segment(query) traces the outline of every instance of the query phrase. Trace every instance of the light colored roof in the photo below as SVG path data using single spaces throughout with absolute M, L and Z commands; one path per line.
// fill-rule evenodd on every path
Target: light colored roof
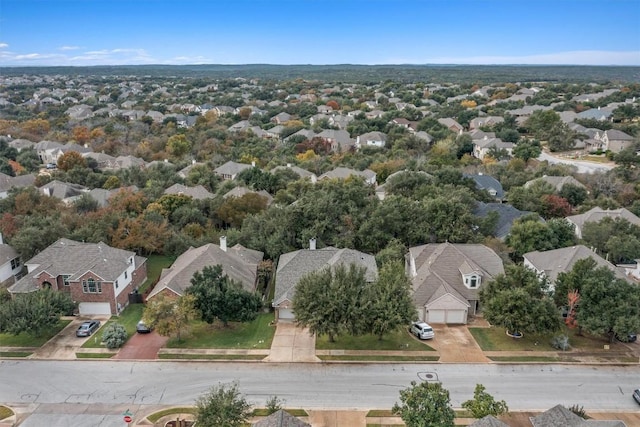
M 210 198 L 214 198 L 214 194 L 213 194 L 206 190 L 206 188 L 201 185 L 190 187 L 177 183 L 164 190 L 164 194 L 183 194 L 191 197 L 194 199 L 201 200 Z
M 256 194 L 261 196 L 267 199 L 267 205 L 269 205 L 273 202 L 273 198 L 267 191 L 263 190 L 257 191 L 251 190 L 246 187 L 238 186 L 240 187 L 235 187 L 223 195 L 223 198 L 235 197 L 239 198 L 247 194 Z
M 505 423 L 490 415 L 484 417 L 473 422 L 469 427 L 509 427 L 509 425 Z
M 354 264 L 366 268 L 366 280 L 371 282 L 376 280 L 378 272 L 375 257 L 353 249 L 327 247 L 317 250 L 304 249 L 282 254 L 279 259 L 276 273 L 273 305 L 277 306 L 287 300 L 291 301 L 297 285 L 301 278 L 307 274 L 328 267 Z
M 617 420 L 586 420 L 571 411 L 562 405 L 557 405 L 552 408 L 534 417 L 530 417 L 530 420 L 532 427 L 626 427 L 624 422 Z
M 530 263 L 540 272 L 544 272 L 551 283 L 555 282 L 559 273 L 570 271 L 578 260 L 585 259 L 591 257 L 596 261 L 598 267 L 606 267 L 613 271 L 618 278 L 627 279 L 623 269 L 617 267 L 607 261 L 582 244 L 570 247 L 562 248 L 546 251 L 534 251 L 523 254 L 524 259 Z
M 478 289 L 469 289 L 463 283 L 462 271 L 467 272 L 477 272 L 482 278 L 482 284 L 500 274 L 504 273 L 503 263 L 499 256 L 491 249 L 481 244 L 454 244 L 446 242 L 438 244 L 427 244 L 415 247 L 409 248 L 409 257 L 415 261 L 416 276 L 412 278 L 413 298 L 416 305 L 424 305 L 433 298 L 437 291 L 444 285 L 444 290 L 454 289 L 453 295 L 465 301 L 478 300 Z
M 543 181 L 548 183 L 554 187 L 558 191 L 562 190 L 565 184 L 570 184 L 582 188 L 586 187 L 581 183 L 571 176 L 542 176 L 544 177 L 537 178 L 533 180 L 528 181 L 524 184 L 524 188 L 528 188 L 537 182 Z
M 638 217 L 628 210 L 624 208 L 614 209 L 603 209 L 599 207 L 595 207 L 584 213 L 578 215 L 568 216 L 566 219 L 573 223 L 581 229 L 586 222 L 599 222 L 605 218 L 617 219 L 618 218 L 625 219 L 631 223 L 640 226 L 640 218 Z
M 15 249 L 11 246 L 7 244 L 0 244 L 0 266 L 3 265 L 19 256 L 19 255 Z
M 191 284 L 191 279 L 194 273 L 200 271 L 207 266 L 221 265 L 224 273 L 234 280 L 241 283 L 244 289 L 254 292 L 257 276 L 257 266 L 263 258 L 263 252 L 248 249 L 238 244 L 224 251 L 220 246 L 211 243 L 195 248 L 191 247 L 176 259 L 171 267 L 162 271 L 159 281 L 149 295 L 149 299 L 166 288 L 181 296 Z
M 214 168 L 214 172 L 219 175 L 227 175 L 234 176 L 246 169 L 253 167 L 249 164 L 238 163 L 231 161 L 229 161 L 215 169 Z
M 103 281 L 113 282 L 128 268 L 130 259 L 136 256 L 134 252 L 124 250 L 111 247 L 102 242 L 98 243 L 85 243 L 61 238 L 25 263 L 30 266 L 31 272 L 14 284 L 9 291 L 13 293 L 22 293 L 34 291 L 39 289 L 36 279 L 44 270 L 53 277 L 64 275 L 70 275 L 70 280 L 75 280 L 88 271 L 92 272 Z
M 321 175 L 318 179 L 345 179 L 353 175 L 360 176 L 368 180 L 376 176 L 375 172 L 374 172 L 366 168 L 364 171 L 358 171 L 353 169 L 342 167 L 338 167 Z
M 316 176 L 313 173 L 297 166 L 288 164 L 287 166 L 278 166 L 274 167 L 271 171 L 271 173 L 274 173 L 280 170 L 290 170 L 294 172 L 302 178 L 311 177 Z

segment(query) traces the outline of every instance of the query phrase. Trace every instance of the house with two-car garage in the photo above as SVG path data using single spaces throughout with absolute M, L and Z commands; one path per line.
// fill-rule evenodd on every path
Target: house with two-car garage
M 437 244 L 427 244 L 410 248 L 406 258 L 406 269 L 412 283 L 412 297 L 417 310 L 419 319 L 428 323 L 466 324 L 470 316 L 476 315 L 480 311 L 479 290 L 482 286 L 504 271 L 502 260 L 492 249 L 480 244 L 454 244 L 446 242 Z
M 79 315 L 117 315 L 129 302 L 129 295 L 147 279 L 147 267 L 146 258 L 138 256 L 133 252 L 108 246 L 104 243 L 87 243 L 61 238 L 26 262 L 27 274 L 7 289 L 12 296 L 48 288 L 69 294 L 73 301 L 78 302 Z

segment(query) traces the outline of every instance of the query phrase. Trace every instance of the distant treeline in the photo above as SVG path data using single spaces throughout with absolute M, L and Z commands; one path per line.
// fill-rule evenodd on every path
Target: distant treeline
M 185 77 L 222 79 L 237 78 L 277 80 L 301 79 L 348 83 L 377 83 L 389 80 L 407 83 L 467 83 L 482 84 L 516 82 L 589 82 L 604 83 L 608 82 L 631 83 L 640 83 L 640 66 L 597 66 L 507 65 L 303 65 L 279 65 L 259 64 L 237 65 L 212 65 L 144 65 L 76 67 L 67 66 L 47 67 L 8 67 L 0 68 L 0 76 L 16 76 L 28 74 L 67 75 L 71 76 L 82 75 L 172 77 Z

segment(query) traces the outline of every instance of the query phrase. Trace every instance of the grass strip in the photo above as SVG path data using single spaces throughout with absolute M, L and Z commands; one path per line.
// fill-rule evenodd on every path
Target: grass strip
M 7 352 L 0 352 L 0 357 L 13 358 L 25 358 L 34 353 L 30 352 L 10 351 L 5 351 Z
M 113 357 L 116 353 L 85 353 L 79 352 L 77 353 L 76 354 L 76 358 L 83 359 L 102 359 L 109 358 Z
M 189 414 L 195 415 L 197 410 L 195 407 L 176 407 L 174 408 L 170 408 L 156 412 L 146 417 L 151 422 L 155 423 L 163 417 L 168 415 L 188 413 Z
M 157 355 L 159 359 L 193 360 L 259 360 L 263 359 L 268 355 L 250 355 L 222 354 L 186 354 L 162 353 Z
M 317 355 L 318 358 L 325 361 L 339 361 L 337 360 L 348 361 L 387 361 L 407 362 L 414 361 L 419 362 L 438 361 L 440 356 L 376 356 L 340 355 Z

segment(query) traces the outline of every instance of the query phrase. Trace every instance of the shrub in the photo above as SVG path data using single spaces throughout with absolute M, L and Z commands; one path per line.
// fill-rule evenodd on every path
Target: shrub
M 559 350 L 566 351 L 570 349 L 571 347 L 569 343 L 569 338 L 567 335 L 561 334 L 562 335 L 557 335 L 552 338 L 551 343 L 552 347 Z
M 102 335 L 102 340 L 105 344 L 107 348 L 112 349 L 118 348 L 122 346 L 126 341 L 128 336 L 125 327 L 117 323 L 110 323 L 105 329 Z
M 285 402 L 284 400 L 280 399 L 276 396 L 272 396 L 267 400 L 266 405 L 267 413 L 270 415 L 276 412 L 281 409 L 283 409 L 283 405 Z
M 586 412 L 583 406 L 580 406 L 576 404 L 575 404 L 570 407 L 566 409 L 568 409 L 575 414 L 586 420 L 590 418 L 586 413 Z

